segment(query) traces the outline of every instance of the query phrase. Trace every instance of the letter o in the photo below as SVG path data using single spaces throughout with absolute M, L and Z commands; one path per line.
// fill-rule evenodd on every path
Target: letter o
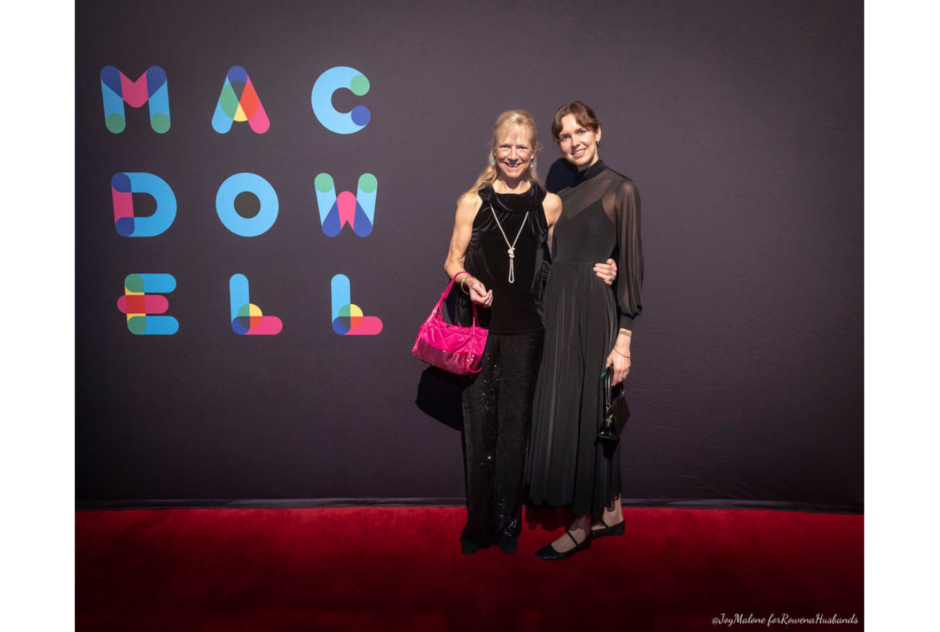
M 235 234 L 245 237 L 254 237 L 262 234 L 271 228 L 277 219 L 279 206 L 277 196 L 273 187 L 263 177 L 250 173 L 239 173 L 228 178 L 220 187 L 217 194 L 216 203 L 218 215 L 224 226 Z M 257 196 L 260 203 L 260 209 L 256 216 L 248 218 L 242 216 L 235 210 L 235 198 L 243 192 L 249 192 Z

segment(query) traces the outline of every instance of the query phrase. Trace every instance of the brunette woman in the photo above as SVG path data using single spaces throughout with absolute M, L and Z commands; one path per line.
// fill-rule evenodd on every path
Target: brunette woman
M 602 128 L 593 110 L 577 100 L 557 110 L 551 132 L 564 157 L 578 169 L 576 184 L 559 192 L 564 207 L 554 229 L 555 249 L 545 294 L 545 340 L 535 397 L 527 476 L 532 503 L 572 507 L 576 519 L 564 535 L 536 552 L 540 559 L 561 560 L 591 546 L 591 538 L 624 534 L 624 524 L 620 502 L 621 482 L 619 445 L 614 447 L 596 438 L 603 413 L 602 379 L 605 371 L 611 371 L 614 385 L 623 381 L 630 371 L 633 321 L 640 314 L 643 261 L 640 234 L 640 198 L 634 181 L 608 168 L 598 155 Z M 619 277 L 613 289 L 595 278 L 593 262 L 612 256 L 618 263 Z

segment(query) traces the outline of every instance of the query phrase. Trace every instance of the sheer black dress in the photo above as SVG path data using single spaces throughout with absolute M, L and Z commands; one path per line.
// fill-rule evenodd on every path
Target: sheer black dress
M 607 168 L 601 160 L 579 174 L 577 184 L 558 193 L 563 200 L 563 213 L 554 228 L 555 250 L 545 295 L 545 339 L 535 397 L 526 471 L 531 503 L 558 506 L 572 505 L 574 513 L 598 516 L 621 491 L 619 447 L 609 448 L 596 439 L 603 412 L 602 381 L 606 360 L 614 345 L 620 327 L 633 330 L 633 318 L 640 314 L 643 261 L 640 234 L 640 197 L 633 181 Z M 593 271 L 594 264 L 610 257 L 618 263 L 618 276 L 612 290 Z

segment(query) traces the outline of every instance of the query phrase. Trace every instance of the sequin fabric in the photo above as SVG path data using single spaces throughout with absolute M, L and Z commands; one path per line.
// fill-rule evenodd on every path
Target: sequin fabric
M 521 531 L 521 513 L 526 452 L 534 392 L 541 355 L 544 331 L 532 333 L 509 335 L 490 334 L 484 354 L 481 373 L 468 378 L 463 396 L 464 436 L 468 518 L 460 540 L 472 550 L 497 544 L 504 549 L 514 550 L 515 542 Z

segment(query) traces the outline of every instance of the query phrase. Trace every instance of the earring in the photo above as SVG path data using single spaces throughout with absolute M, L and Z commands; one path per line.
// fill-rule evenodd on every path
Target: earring
M 534 165 L 534 161 L 530 162 L 530 167 L 531 169 Z
M 497 161 L 493 160 L 491 161 L 491 165 L 495 166 Z

